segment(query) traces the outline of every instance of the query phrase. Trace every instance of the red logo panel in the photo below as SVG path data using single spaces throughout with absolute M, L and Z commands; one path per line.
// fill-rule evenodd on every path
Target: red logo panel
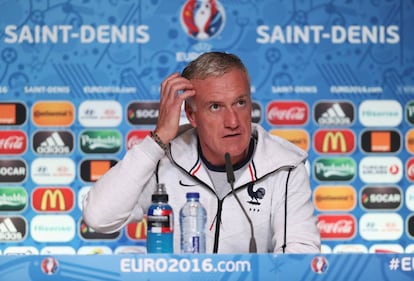
M 54 188 L 44 187 L 35 188 L 32 194 L 32 204 L 34 209 L 39 212 L 66 212 L 71 210 L 74 206 L 74 194 L 73 190 L 67 187 Z
M 318 215 L 318 221 L 317 225 L 320 231 L 320 235 L 321 239 L 334 239 L 343 240 L 352 239 L 356 232 L 356 221 L 354 217 L 345 213 L 344 215 Z
M 350 130 L 318 130 L 314 136 L 314 146 L 316 151 L 320 153 L 335 154 L 339 153 L 344 154 L 350 153 L 354 151 L 356 145 L 354 132 Z
M 303 125 L 307 123 L 309 112 L 307 104 L 303 102 L 299 101 L 290 101 L 288 102 L 273 102 L 268 105 L 267 110 L 267 119 L 270 124 L 275 125 Z
M 0 131 L 0 154 L 6 155 L 12 155 L 21 154 L 25 152 L 27 147 L 27 138 L 26 134 L 22 131 L 18 130 L 14 130 L 10 131 Z

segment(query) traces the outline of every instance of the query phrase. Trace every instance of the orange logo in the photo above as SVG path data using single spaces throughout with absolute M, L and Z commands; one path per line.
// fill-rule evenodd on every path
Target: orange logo
M 273 135 L 278 136 L 282 138 L 287 140 L 296 145 L 300 148 L 306 151 L 310 150 L 309 149 L 309 144 L 310 142 L 308 133 L 304 130 L 296 129 L 298 130 L 275 130 L 275 129 L 270 131 L 270 134 Z
M 380 132 L 381 131 L 371 132 L 371 149 L 373 152 L 382 151 L 390 151 L 391 149 L 391 133 L 386 131 Z
M 73 104 L 69 102 L 65 101 L 58 101 L 54 102 L 48 101 L 38 102 L 33 105 L 32 112 L 32 119 L 34 124 L 38 126 L 70 126 L 74 122 L 75 116 L 75 109 Z
M 16 122 L 16 105 L 14 104 L 0 104 L 0 124 L 15 124 Z
M 105 173 L 110 169 L 111 165 L 110 161 L 102 161 L 94 160 L 90 162 L 90 177 L 91 181 L 96 181 Z
M 321 211 L 350 211 L 355 207 L 356 203 L 356 193 L 354 188 L 350 186 L 318 186 L 314 191 L 313 200 L 315 208 Z
M 414 154 L 414 129 L 412 129 L 408 131 L 406 135 L 406 148 L 409 153 Z

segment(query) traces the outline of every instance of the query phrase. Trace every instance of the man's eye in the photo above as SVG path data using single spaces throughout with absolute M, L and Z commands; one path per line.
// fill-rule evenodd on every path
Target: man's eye
M 247 102 L 244 100 L 239 100 L 238 103 L 239 106 L 243 106 L 246 105 Z
M 218 111 L 220 107 L 218 104 L 212 104 L 210 107 L 212 111 Z

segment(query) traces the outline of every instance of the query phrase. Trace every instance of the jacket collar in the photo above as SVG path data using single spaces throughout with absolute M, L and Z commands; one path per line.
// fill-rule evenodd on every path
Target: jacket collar
M 290 142 L 279 137 L 268 134 L 259 124 L 252 124 L 252 138 L 256 141 L 256 145 L 252 159 L 248 165 L 248 167 L 236 181 L 235 186 L 240 186 L 256 180 L 264 176 L 284 167 L 295 167 L 300 163 L 305 161 L 307 157 L 307 153 Z M 184 125 L 186 127 L 181 127 L 179 135 L 171 142 L 170 149 L 170 157 L 173 162 L 191 175 L 211 186 L 211 182 L 207 171 L 202 161 L 198 152 L 198 140 L 196 130 L 188 126 Z

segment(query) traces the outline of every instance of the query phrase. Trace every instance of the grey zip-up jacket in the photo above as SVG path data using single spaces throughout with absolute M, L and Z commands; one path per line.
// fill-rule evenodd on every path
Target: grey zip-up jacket
M 179 134 L 170 144 L 170 148 L 167 154 L 148 136 L 130 149 L 120 161 L 98 180 L 90 190 L 83 203 L 83 217 L 86 223 L 96 231 L 107 233 L 117 231 L 133 221 L 142 219 L 151 203 L 151 197 L 157 182 L 165 184 L 174 213 L 174 253 L 180 253 L 179 210 L 186 201 L 185 192 L 199 192 L 201 202 L 207 210 L 207 224 L 206 243 L 207 253 L 248 253 L 251 231 L 248 220 L 231 191 L 221 201 L 216 194 L 206 168 L 199 156 L 196 131 L 191 128 Z M 308 173 L 304 164 L 307 158 L 307 153 L 286 140 L 269 134 L 260 125 L 252 124 L 252 137 L 257 142 L 253 156 L 234 183 L 234 189 L 253 224 L 258 253 L 276 252 L 297 253 L 316 253 L 320 251 L 320 238 L 313 207 Z

